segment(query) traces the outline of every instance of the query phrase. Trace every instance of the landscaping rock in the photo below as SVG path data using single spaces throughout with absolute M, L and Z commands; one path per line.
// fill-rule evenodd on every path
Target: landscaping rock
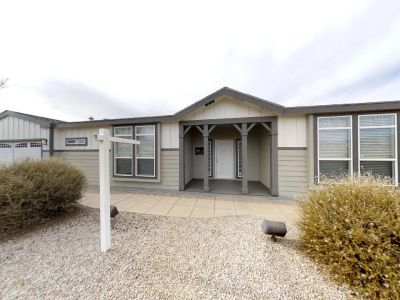
M 195 219 L 154 216 L 120 212 L 119 217 L 112 220 L 112 249 L 106 253 L 100 253 L 99 226 L 99 210 L 85 208 L 78 214 L 57 223 L 46 224 L 26 234 L 0 242 L 0 299 L 128 299 L 323 299 L 346 299 L 350 297 L 348 290 L 329 281 L 322 271 L 298 249 L 297 229 L 290 230 L 282 243 L 273 243 L 258 229 L 262 219 L 250 217 L 225 217 L 206 219 Z

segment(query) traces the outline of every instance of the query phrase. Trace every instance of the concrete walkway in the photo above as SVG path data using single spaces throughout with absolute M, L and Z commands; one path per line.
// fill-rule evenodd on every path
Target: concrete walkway
M 238 195 L 208 195 L 188 194 L 176 195 L 165 193 L 154 193 L 126 192 L 118 190 L 111 190 L 111 204 L 116 206 L 119 211 L 156 215 L 179 217 L 202 218 L 207 218 L 225 216 L 254 216 L 293 224 L 297 221 L 298 209 L 296 202 L 284 200 L 277 200 L 265 197 Z M 94 208 L 99 208 L 99 194 L 97 189 L 90 188 L 85 194 L 80 202 L 82 205 Z

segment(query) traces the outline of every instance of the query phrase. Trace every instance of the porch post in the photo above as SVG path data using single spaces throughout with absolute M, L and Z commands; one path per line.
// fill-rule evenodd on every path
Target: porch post
M 209 183 L 208 166 L 209 156 L 208 141 L 209 135 L 208 124 L 204 124 L 206 125 L 203 125 L 203 139 L 204 137 L 203 148 L 204 152 L 203 159 L 204 159 L 203 164 L 203 175 L 204 177 L 203 190 L 207 192 L 209 191 Z
M 184 155 L 185 151 L 184 146 L 184 129 L 182 124 L 179 124 L 179 190 L 182 191 L 184 190 L 185 186 L 185 176 L 184 171 L 185 173 L 185 169 L 184 160 L 185 162 Z
M 271 174 L 270 179 L 271 177 L 271 195 L 273 196 L 277 196 L 279 195 L 278 184 L 278 134 L 277 121 L 276 119 L 271 122 L 271 130 L 270 134 L 271 140 L 271 161 L 270 165 L 271 171 L 270 169 Z
M 242 123 L 241 133 L 242 145 L 242 193 L 244 194 L 248 194 L 248 165 L 247 163 L 248 159 L 247 155 L 248 145 L 247 140 L 248 134 L 247 123 Z

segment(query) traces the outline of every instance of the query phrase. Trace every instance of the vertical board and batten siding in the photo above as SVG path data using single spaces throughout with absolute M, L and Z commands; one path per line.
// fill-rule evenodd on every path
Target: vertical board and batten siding
M 306 115 L 295 115 L 293 116 L 278 116 L 278 147 L 307 147 L 307 119 Z
M 224 96 L 215 100 L 213 104 L 199 108 L 183 117 L 182 120 L 197 120 L 214 119 L 237 118 L 255 117 L 266 116 L 270 116 L 274 115 L 271 111 L 253 104 L 234 99 L 234 98 Z
M 41 125 L 32 121 L 30 121 L 12 116 L 7 116 L 7 117 L 0 119 L 0 140 L 16 140 L 27 139 L 25 140 L 34 139 L 45 139 L 49 142 L 49 128 L 40 127 Z M 43 150 L 48 150 L 49 146 L 47 142 L 47 145 L 43 145 Z
M 170 122 L 166 123 L 161 123 L 161 148 L 164 149 L 178 149 L 179 147 L 179 127 L 178 122 Z
M 54 150 L 98 150 L 98 142 L 95 136 L 98 134 L 100 127 L 83 127 L 85 128 L 54 128 Z M 66 146 L 66 138 L 83 138 L 86 137 L 88 142 L 87 146 Z M 102 127 L 100 128 L 105 128 L 109 129 L 111 133 L 112 127 Z
M 303 194 L 307 190 L 308 186 L 308 157 L 307 150 L 293 149 L 287 150 L 278 149 L 278 178 L 279 196 L 287 196 L 291 197 Z

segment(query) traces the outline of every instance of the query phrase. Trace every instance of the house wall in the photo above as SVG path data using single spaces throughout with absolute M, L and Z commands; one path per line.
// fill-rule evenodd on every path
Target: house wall
M 179 150 L 163 150 L 160 154 L 160 181 L 147 182 L 124 178 L 123 180 L 115 178 L 112 178 L 112 163 L 111 151 L 110 154 L 110 168 L 111 186 L 115 187 L 134 188 L 148 188 L 169 189 L 178 190 L 179 186 L 179 170 L 178 166 L 179 158 Z M 54 157 L 62 159 L 80 168 L 87 178 L 89 185 L 99 185 L 99 168 L 98 159 L 99 161 L 98 151 L 94 150 L 78 150 L 76 151 L 58 151 L 54 153 Z
M 236 118 L 254 117 L 267 116 L 273 115 L 273 113 L 266 109 L 253 104 L 237 100 L 226 96 L 216 99 L 214 103 L 208 106 L 204 106 L 188 114 L 181 119 L 184 120 L 194 120 L 213 119 Z
M 292 116 L 278 116 L 278 147 L 307 147 L 307 119 L 306 115 L 294 115 Z
M 80 150 L 82 151 L 64 151 L 54 152 L 54 157 L 62 159 L 76 166 L 82 170 L 86 177 L 89 185 L 99 185 L 99 156 L 98 151 L 86 151 Z
M 0 140 L 8 140 L 31 139 L 45 139 L 49 142 L 49 128 L 40 127 L 41 125 L 32 121 L 30 121 L 12 116 L 8 116 L 0 119 Z M 43 145 L 43 150 L 48 150 L 49 148 L 48 142 L 47 145 Z
M 279 196 L 284 197 L 294 197 L 303 194 L 306 190 L 308 186 L 308 157 L 307 150 L 295 148 L 291 149 L 282 149 L 278 150 L 278 180 Z
M 95 136 L 98 134 L 100 127 L 83 127 L 81 128 L 54 128 L 54 150 L 94 150 L 98 149 L 98 142 Z M 66 138 L 77 138 L 80 137 L 86 137 L 88 142 L 87 146 L 65 146 Z M 102 127 L 100 128 L 105 128 L 111 131 L 113 127 Z
M 179 147 L 179 127 L 178 122 L 169 122 L 165 123 L 161 123 L 161 148 L 164 149 L 178 149 Z

